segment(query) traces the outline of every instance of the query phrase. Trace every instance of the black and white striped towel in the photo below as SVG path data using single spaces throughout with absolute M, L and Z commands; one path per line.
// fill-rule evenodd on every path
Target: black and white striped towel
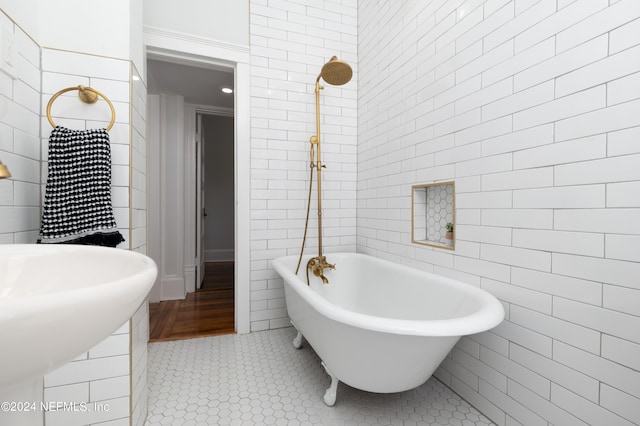
M 54 243 L 85 244 L 115 247 L 124 240 L 117 228 L 113 212 L 111 198 L 111 161 L 109 136 L 106 129 L 80 130 L 72 130 L 57 125 L 52 131 L 49 139 L 48 172 L 39 243 Z

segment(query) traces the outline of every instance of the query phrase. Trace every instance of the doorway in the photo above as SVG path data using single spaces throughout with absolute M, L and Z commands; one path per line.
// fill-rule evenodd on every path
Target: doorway
M 158 104 L 158 114 L 149 113 L 149 128 L 154 128 L 154 118 L 159 127 L 157 140 L 159 147 L 158 161 L 160 165 L 158 198 L 163 200 L 159 205 L 157 227 L 161 236 L 165 231 L 177 237 L 173 239 L 159 238 L 159 249 L 155 257 L 159 267 L 159 289 L 150 299 L 151 340 L 196 337 L 234 332 L 238 327 L 235 294 L 238 290 L 236 283 L 235 216 L 236 196 L 235 143 L 234 96 L 222 93 L 221 88 L 234 86 L 234 68 L 228 66 L 179 63 L 182 61 L 148 59 L 149 105 Z M 163 184 L 163 165 L 176 179 Z M 155 229 L 149 217 L 150 233 Z M 150 143 L 154 135 L 149 131 Z
M 235 237 L 234 202 L 235 198 L 233 181 L 235 173 L 234 156 L 234 115 L 216 114 L 202 112 L 197 112 L 196 121 L 196 140 L 199 141 L 196 158 L 197 182 L 196 188 L 197 204 L 197 226 L 196 237 L 197 251 L 196 255 L 200 260 L 198 267 L 203 272 L 215 269 L 212 265 L 204 268 L 204 264 L 219 263 L 233 263 L 235 258 Z M 198 274 L 196 285 L 198 289 L 205 278 L 207 274 Z

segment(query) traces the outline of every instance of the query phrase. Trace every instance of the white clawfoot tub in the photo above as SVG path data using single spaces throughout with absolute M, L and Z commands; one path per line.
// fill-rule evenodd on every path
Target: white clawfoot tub
M 328 260 L 336 265 L 336 269 L 324 271 L 329 283 L 324 286 L 319 278 L 310 273 L 310 286 L 306 284 L 305 258 L 297 276 L 295 274 L 298 256 L 276 258 L 272 264 L 284 281 L 285 295 L 288 313 L 298 333 L 293 346 L 301 347 L 303 335 L 317 353 L 332 381 L 324 399 L 327 405 L 334 406 L 338 380 L 358 389 L 379 393 L 399 392 L 414 388 L 427 381 L 461 336 L 486 331 L 498 325 L 504 318 L 503 306 L 495 297 L 481 289 L 455 280 L 366 255 L 353 253 L 335 253 L 326 255 Z

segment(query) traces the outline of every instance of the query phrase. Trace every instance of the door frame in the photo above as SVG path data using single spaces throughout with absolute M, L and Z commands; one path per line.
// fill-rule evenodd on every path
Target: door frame
M 198 226 L 197 222 L 198 208 L 198 193 L 192 189 L 198 187 L 198 167 L 202 168 L 201 164 L 196 165 L 195 170 L 193 166 L 199 159 L 197 143 L 196 144 L 197 134 L 196 124 L 198 115 L 212 115 L 219 116 L 234 117 L 234 109 L 219 108 L 203 105 L 189 104 L 185 104 L 184 112 L 185 118 L 185 141 L 192 146 L 186 147 L 185 156 L 185 163 L 191 166 L 185 168 L 186 172 L 192 171 L 191 176 L 185 176 L 185 227 L 187 227 L 185 234 L 185 266 L 190 265 L 189 260 L 193 260 L 192 264 L 200 270 L 202 262 L 198 255 Z M 198 273 L 194 271 L 194 280 L 185 271 L 185 278 L 189 278 L 186 283 L 186 292 L 192 292 L 201 287 L 197 281 L 202 272 Z M 193 238 L 190 238 L 189 231 L 192 227 L 194 229 Z M 194 205 L 193 211 L 187 206 Z M 204 253 L 200 253 L 201 258 L 205 258 Z M 234 128 L 234 145 L 236 141 Z M 190 220 L 196 221 L 192 225 Z M 234 175 L 236 165 L 234 163 Z
M 182 35 L 169 32 L 148 31 L 145 27 L 144 33 L 147 57 L 164 61 L 181 63 L 186 65 L 215 68 L 232 68 L 234 72 L 234 162 L 235 176 L 234 180 L 235 196 L 235 264 L 234 269 L 235 329 L 238 334 L 250 333 L 250 55 L 248 46 L 227 45 L 192 39 L 186 41 Z M 185 190 L 191 177 L 195 160 L 195 147 L 191 144 L 185 143 L 184 174 Z M 195 219 L 192 227 L 185 223 L 184 235 L 185 247 L 195 248 Z M 185 217 L 195 218 L 195 200 L 189 202 L 185 199 Z M 160 229 L 149 229 L 148 232 L 160 232 Z M 195 279 L 185 281 L 185 286 L 190 281 L 195 285 Z M 190 192 L 194 198 L 193 191 L 186 191 L 185 196 Z
M 205 147 L 206 141 L 203 125 L 203 114 L 196 112 L 196 133 L 195 137 L 196 147 L 196 160 L 195 164 L 196 172 L 196 259 L 196 280 L 195 284 L 196 290 L 201 288 L 205 274 L 205 237 L 206 224 L 205 226 L 206 211 L 205 207 L 206 203 L 206 198 L 205 194 L 206 188 L 206 172 L 205 168 L 206 160 L 206 151 Z

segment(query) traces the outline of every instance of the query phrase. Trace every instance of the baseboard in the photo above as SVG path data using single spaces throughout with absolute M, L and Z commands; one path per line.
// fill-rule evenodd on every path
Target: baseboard
M 185 289 L 184 287 L 185 283 L 183 278 L 171 277 L 163 277 L 161 280 L 161 300 L 180 300 L 185 298 Z
M 234 261 L 235 257 L 235 249 L 212 249 L 210 250 L 205 250 L 205 262 L 209 262 Z

